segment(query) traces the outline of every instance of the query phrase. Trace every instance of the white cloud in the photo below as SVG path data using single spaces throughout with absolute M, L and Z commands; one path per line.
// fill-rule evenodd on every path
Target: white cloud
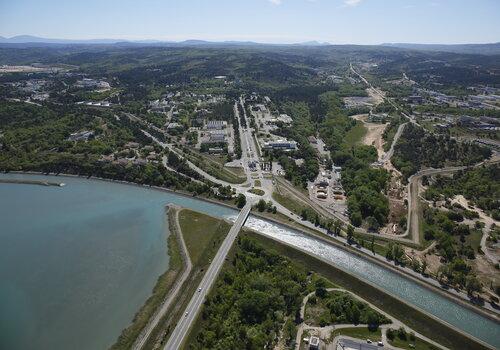
M 282 2 L 282 0 L 267 0 L 270 2 L 275 5 L 280 5 Z
M 344 0 L 344 4 L 347 6 L 353 7 L 358 5 L 361 1 L 362 0 Z

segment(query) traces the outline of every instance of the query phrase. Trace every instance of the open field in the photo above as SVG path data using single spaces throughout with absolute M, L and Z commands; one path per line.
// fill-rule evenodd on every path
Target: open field
M 394 339 L 392 341 L 388 339 L 389 344 L 390 344 L 395 347 L 402 349 L 406 349 L 411 350 L 411 349 L 420 350 L 437 350 L 437 348 L 436 347 L 417 337 L 416 336 L 414 341 L 410 340 L 409 335 L 407 335 L 407 339 L 405 340 L 401 339 L 396 335 Z M 409 346 L 412 345 L 414 346 Z
M 356 126 L 349 130 L 345 136 L 344 141 L 345 144 L 350 147 L 360 143 L 363 139 L 365 136 L 367 132 L 367 128 L 364 126 L 362 122 L 358 121 L 357 120 Z
M 246 181 L 246 176 L 235 174 L 239 171 L 229 168 L 225 167 L 221 164 L 214 160 L 204 156 L 198 153 L 191 152 L 189 153 L 183 153 L 192 163 L 201 168 L 209 174 L 213 176 L 218 179 L 234 184 L 240 184 Z
M 209 248 L 209 245 L 215 246 L 220 244 L 229 230 L 230 226 L 227 222 L 209 217 L 203 214 L 186 209 L 182 209 L 179 214 L 179 222 L 186 245 L 192 261 L 193 265 L 206 260 L 206 255 L 214 250 Z

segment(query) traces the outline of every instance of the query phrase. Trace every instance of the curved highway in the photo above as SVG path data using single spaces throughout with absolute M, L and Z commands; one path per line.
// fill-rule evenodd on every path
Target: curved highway
M 249 214 L 252 206 L 252 202 L 248 202 L 241 211 L 222 244 L 199 285 L 197 290 L 194 294 L 185 310 L 185 313 L 178 322 L 175 328 L 163 349 L 168 350 L 179 349 L 193 324 L 200 309 L 216 279 L 221 269 L 227 255 L 232 245 Z

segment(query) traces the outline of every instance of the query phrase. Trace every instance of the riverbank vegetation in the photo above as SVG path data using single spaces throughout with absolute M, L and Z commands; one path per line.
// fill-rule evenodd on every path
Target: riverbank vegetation
M 387 329 L 387 339 L 389 344 L 400 349 L 406 349 L 410 350 L 412 349 L 421 350 L 438 350 L 439 348 L 415 336 L 415 334 L 406 332 L 404 328 L 399 328 L 398 330 L 392 329 Z
M 200 325 L 195 330 L 190 339 L 189 349 L 213 348 L 239 348 L 243 343 L 247 349 L 258 349 L 269 347 L 273 344 L 283 325 L 289 319 L 294 320 L 301 304 L 302 298 L 307 287 L 307 276 L 305 270 L 291 264 L 289 260 L 265 249 L 253 240 L 246 237 L 238 237 L 230 265 L 226 265 L 214 289 L 209 295 L 206 300 L 200 316 Z M 291 330 L 286 336 L 288 343 L 294 339 L 293 321 L 290 325 Z

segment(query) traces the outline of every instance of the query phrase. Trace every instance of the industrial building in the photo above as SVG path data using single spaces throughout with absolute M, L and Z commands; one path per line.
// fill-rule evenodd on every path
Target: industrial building
M 276 141 L 264 142 L 263 148 L 267 150 L 296 150 L 297 148 L 297 142 L 293 141 L 282 140 L 278 140 Z
M 227 123 L 226 121 L 216 120 L 210 120 L 212 121 L 207 121 L 206 126 L 205 128 L 209 130 L 222 130 L 226 128 L 227 127 Z

